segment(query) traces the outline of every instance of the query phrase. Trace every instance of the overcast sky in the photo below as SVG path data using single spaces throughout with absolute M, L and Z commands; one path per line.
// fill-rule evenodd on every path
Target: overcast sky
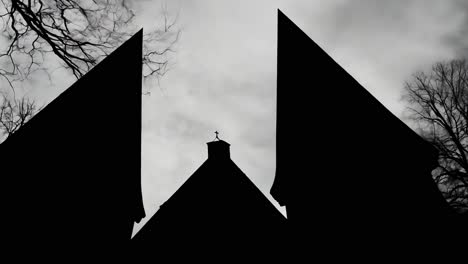
M 392 112 L 400 118 L 403 107 L 400 99 L 403 83 L 415 71 L 428 69 L 433 62 L 468 55 L 468 0 L 395 0 L 391 1 L 351 0 L 289 0 L 285 1 L 269 0 L 222 1 L 218 0 L 168 1 L 169 12 L 179 12 L 178 26 L 183 30 L 172 59 L 171 70 L 163 77 L 159 86 L 154 83 L 146 83 L 145 89 L 150 90 L 152 94 L 143 98 L 142 179 L 144 203 L 147 216 L 133 231 L 138 230 L 156 211 L 207 158 L 207 147 L 205 143 L 214 139 L 214 131 L 219 130 L 221 139 L 231 143 L 231 158 L 274 204 L 278 206 L 269 194 L 275 173 L 276 38 L 278 7 Z M 58 71 L 51 86 L 44 80 L 34 80 L 34 88 L 29 88 L 28 94 L 44 101 L 50 101 L 74 81 Z M 136 11 L 138 24 L 146 29 L 150 29 L 161 10 L 161 1 L 139 0 L 132 4 Z
M 414 71 L 427 69 L 434 61 L 454 58 L 465 54 L 468 46 L 468 9 L 465 1 L 397 1 L 346 0 L 326 1 L 274 1 L 270 0 L 222 1 L 188 1 L 171 1 L 168 7 L 171 12 L 179 12 L 179 25 L 182 29 L 182 36 L 178 45 L 172 69 L 161 81 L 161 87 L 151 87 L 151 96 L 144 97 L 143 122 L 143 191 L 147 220 L 157 209 L 202 163 L 207 157 L 206 143 L 214 138 L 214 130 L 220 131 L 220 137 L 231 144 L 232 159 L 273 203 L 277 205 L 269 194 L 275 172 L 276 36 L 277 28 L 277 9 L 279 8 L 389 109 L 397 116 L 401 116 L 403 106 L 400 100 L 403 83 Z M 140 24 L 149 27 L 161 8 L 161 1 L 139 1 L 137 12 Z

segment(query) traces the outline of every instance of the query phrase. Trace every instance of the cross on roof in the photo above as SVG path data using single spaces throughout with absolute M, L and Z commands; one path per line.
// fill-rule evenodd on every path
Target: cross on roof
M 217 131 L 215 131 L 216 136 L 215 139 L 216 141 L 216 139 L 220 140 L 220 138 L 218 136 L 219 132 Z

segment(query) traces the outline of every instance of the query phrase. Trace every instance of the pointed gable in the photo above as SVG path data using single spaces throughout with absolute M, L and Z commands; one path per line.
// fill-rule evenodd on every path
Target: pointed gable
M 7 191 L 2 193 L 5 210 L 4 219 L 8 219 L 8 225 L 13 228 L 6 236 L 13 246 L 15 241 L 28 241 L 26 249 L 22 245 L 22 250 L 33 249 L 42 251 L 44 255 L 55 254 L 61 250 L 66 254 L 78 253 L 82 256 L 96 250 L 104 254 L 106 247 L 113 248 L 121 246 L 130 240 L 133 224 L 145 216 L 142 200 L 140 172 L 141 152 L 141 108 L 142 42 L 143 34 L 142 29 L 50 103 L 19 130 L 0 145 L 0 155 L 2 162 L 9 165 L 4 172 Z
M 222 254 L 248 256 L 248 252 L 256 254 L 265 254 L 270 255 L 275 245 L 281 243 L 280 235 L 285 226 L 285 218 L 271 203 L 254 184 L 237 166 L 229 157 L 229 144 L 221 140 L 208 143 L 208 148 L 209 157 L 166 202 L 162 204 L 157 212 L 135 236 L 132 241 L 133 247 L 143 254 L 157 254 L 161 256 L 170 256 L 169 252 L 182 252 L 186 253 L 195 251 L 199 255 L 207 257 Z
M 437 151 L 390 112 L 285 15 L 278 9 L 277 112 L 277 165 L 275 181 L 271 190 L 273 197 L 287 209 L 289 223 L 299 228 L 295 231 L 313 235 L 318 240 L 323 239 L 324 243 L 336 241 L 346 244 L 351 243 L 352 237 L 361 236 L 363 240 L 382 239 L 404 235 L 414 238 L 425 233 L 433 226 L 445 222 L 452 213 L 431 177 L 431 172 L 437 165 Z

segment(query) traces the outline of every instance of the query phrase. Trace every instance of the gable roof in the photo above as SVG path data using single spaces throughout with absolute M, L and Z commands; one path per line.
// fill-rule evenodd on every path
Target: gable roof
M 234 245 L 243 247 L 250 243 L 258 243 L 260 248 L 269 244 L 265 240 L 265 238 L 280 234 L 286 219 L 227 155 L 221 155 L 220 159 L 211 155 L 164 204 L 162 204 L 157 212 L 135 236 L 133 240 L 134 247 L 143 248 L 151 247 L 159 249 L 158 254 L 165 250 L 177 250 L 184 253 L 187 248 L 205 250 L 222 246 L 228 248 Z M 226 142 L 221 141 L 210 142 L 209 148 L 215 145 L 225 146 Z M 168 249 L 172 247 L 170 242 L 178 244 L 178 248 Z M 240 245 L 239 238 L 246 244 Z M 245 254 L 242 250 L 239 254 Z
M 130 240 L 133 222 L 139 222 L 145 215 L 142 201 L 140 172 L 141 138 L 141 89 L 142 67 L 142 42 L 143 32 L 140 30 L 38 113 L 32 119 L 0 145 L 0 159 L 8 165 L 4 171 L 4 184 L 10 188 L 1 194 L 9 199 L 2 199 L 6 218 L 15 231 L 5 235 L 9 240 L 20 239 L 27 235 L 33 241 L 41 241 L 46 248 L 51 246 L 73 248 L 71 245 L 80 244 L 82 251 L 85 246 L 96 246 L 100 243 L 118 244 L 120 240 Z M 42 242 L 45 236 L 49 237 L 52 244 Z M 31 242 L 37 248 L 41 247 Z
M 270 192 L 282 206 L 303 199 L 316 199 L 310 205 L 316 209 L 335 206 L 341 204 L 340 208 L 352 211 L 350 202 L 342 205 L 342 201 L 352 202 L 354 207 L 372 211 L 381 211 L 383 207 L 392 212 L 409 213 L 417 207 L 422 208 L 427 212 L 446 214 L 449 210 L 429 172 L 437 166 L 437 151 L 388 110 L 297 26 L 278 9 L 277 111 L 277 167 L 275 181 Z M 308 138 L 300 143 L 290 141 L 299 129 L 302 136 Z M 327 186 L 333 186 L 333 198 L 325 199 L 330 191 Z M 374 197 L 375 201 L 370 199 L 365 197 Z

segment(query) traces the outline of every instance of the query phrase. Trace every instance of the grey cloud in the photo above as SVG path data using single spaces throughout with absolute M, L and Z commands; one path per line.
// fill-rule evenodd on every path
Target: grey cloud
M 275 170 L 276 34 L 276 19 L 277 7 L 282 10 L 328 53 L 395 114 L 399 115 L 403 107 L 399 99 L 404 80 L 414 71 L 428 67 L 438 60 L 468 55 L 468 2 L 464 0 L 396 0 L 392 1 L 356 0 L 242 0 L 237 1 L 195 0 L 166 1 L 170 12 L 180 12 L 179 25 L 182 29 L 182 36 L 176 48 L 171 69 L 161 81 L 161 87 L 149 82 L 145 84 L 151 95 L 143 97 L 142 176 L 144 201 L 148 217 L 134 229 L 139 229 L 157 209 L 201 164 L 206 158 L 206 142 L 214 138 L 213 130 L 220 130 L 222 138 L 231 143 L 232 158 L 270 200 L 269 189 L 273 181 Z M 48 102 L 71 84 L 73 80 L 68 74 L 58 71 L 53 80 L 55 85 L 49 85 L 44 76 L 35 76 L 34 83 L 26 84 L 31 95 Z M 155 19 L 161 16 L 161 1 L 133 1 L 139 25 L 147 29 L 156 25 Z
M 447 39 L 448 44 L 452 46 L 456 51 L 455 57 L 461 57 L 468 58 L 468 1 L 461 0 L 456 1 L 456 5 L 458 12 L 462 13 L 463 17 L 461 20 L 461 26 L 459 30 L 455 32 L 450 36 Z
M 424 1 L 420 0 L 402 1 L 357 1 L 345 0 L 323 1 L 297 0 L 293 1 L 279 0 L 221 1 L 209 0 L 183 1 L 166 1 L 170 10 L 180 11 L 179 25 L 184 29 L 174 57 L 175 63 L 171 70 L 161 81 L 161 87 L 151 87 L 151 96 L 144 98 L 143 113 L 143 194 L 148 217 L 134 229 L 138 230 L 157 209 L 201 164 L 206 158 L 206 142 L 214 139 L 214 130 L 220 130 L 220 136 L 231 144 L 232 158 L 270 200 L 269 191 L 275 174 L 276 30 L 276 18 L 277 8 L 281 9 L 338 62 L 394 113 L 398 114 L 403 109 L 399 99 L 403 82 L 414 70 L 424 67 L 439 59 L 452 57 L 463 49 L 466 15 L 456 4 L 462 1 Z M 137 20 L 145 27 L 152 26 L 161 6 L 161 1 L 137 1 Z

